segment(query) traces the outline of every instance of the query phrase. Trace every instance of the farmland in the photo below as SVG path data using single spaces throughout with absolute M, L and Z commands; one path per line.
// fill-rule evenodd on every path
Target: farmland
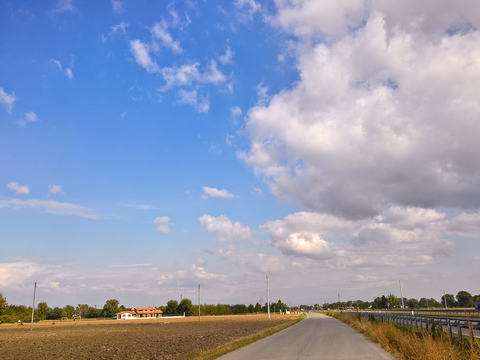
M 272 315 L 272 319 L 267 319 L 265 314 L 254 315 L 220 316 L 202 317 L 202 322 L 195 318 L 121 321 L 112 320 L 98 321 L 57 321 L 54 326 L 51 321 L 34 324 L 34 329 L 30 332 L 30 325 L 0 325 L 0 351 L 3 359 L 19 359 L 23 358 L 34 359 L 46 358 L 53 359 L 67 358 L 86 359 L 92 358 L 107 359 L 183 359 L 193 352 L 212 349 L 222 344 L 263 330 L 283 323 L 293 318 L 285 315 L 279 316 Z

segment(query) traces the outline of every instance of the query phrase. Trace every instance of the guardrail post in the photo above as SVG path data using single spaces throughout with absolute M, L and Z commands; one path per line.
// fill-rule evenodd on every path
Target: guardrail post
M 417 319 L 415 316 L 415 331 L 418 331 L 418 328 Z
M 457 330 L 459 338 L 459 340 L 462 340 L 463 339 L 461 325 L 460 326 L 460 322 L 461 321 L 457 320 Z
M 447 325 L 450 338 L 452 338 L 452 330 L 451 323 L 450 319 L 447 319 Z
M 467 325 L 469 329 L 471 336 L 472 340 L 472 344 L 475 344 L 475 336 L 474 332 L 473 325 L 470 321 L 467 321 Z

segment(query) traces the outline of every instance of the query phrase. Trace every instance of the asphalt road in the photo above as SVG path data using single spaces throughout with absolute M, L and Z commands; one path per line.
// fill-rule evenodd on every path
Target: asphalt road
M 286 359 L 334 359 L 338 360 L 349 359 L 367 359 L 371 360 L 390 359 L 396 359 L 381 348 L 347 325 L 331 317 L 321 314 L 310 313 L 308 318 L 293 326 L 276 334 L 221 357 L 222 360 L 267 359 L 277 360 Z

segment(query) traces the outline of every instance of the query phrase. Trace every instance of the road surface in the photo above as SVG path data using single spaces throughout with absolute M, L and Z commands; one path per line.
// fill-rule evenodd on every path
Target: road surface
M 394 360 L 395 358 L 352 328 L 338 320 L 322 314 L 311 313 L 305 320 L 276 334 L 219 358 L 223 360 L 242 360 L 247 359 L 264 360 L 273 359 L 277 360 L 288 359 L 302 360 L 307 359 L 330 359 L 341 360 L 345 359 Z

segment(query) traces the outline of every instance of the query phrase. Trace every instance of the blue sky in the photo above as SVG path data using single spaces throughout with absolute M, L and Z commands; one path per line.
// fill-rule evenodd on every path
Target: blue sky
M 338 291 L 353 299 L 398 292 L 398 279 L 403 280 L 405 297 L 435 297 L 464 290 L 480 293 L 474 285 L 480 259 L 480 207 L 478 146 L 479 114 L 476 80 L 480 80 L 478 54 L 480 16 L 473 1 L 454 5 L 445 0 L 445 10 L 432 0 L 420 5 L 411 0 L 399 5 L 356 0 L 350 3 L 303 1 L 100 1 L 59 0 L 44 2 L 0 2 L 0 151 L 0 290 L 10 303 L 28 303 L 33 282 L 38 281 L 40 301 L 59 306 L 69 303 L 100 304 L 113 297 L 128 305 L 160 305 L 181 295 L 194 298 L 197 284 L 203 284 L 205 302 L 254 303 L 264 296 L 265 274 L 270 274 L 273 297 L 294 303 L 321 303 L 336 300 Z

